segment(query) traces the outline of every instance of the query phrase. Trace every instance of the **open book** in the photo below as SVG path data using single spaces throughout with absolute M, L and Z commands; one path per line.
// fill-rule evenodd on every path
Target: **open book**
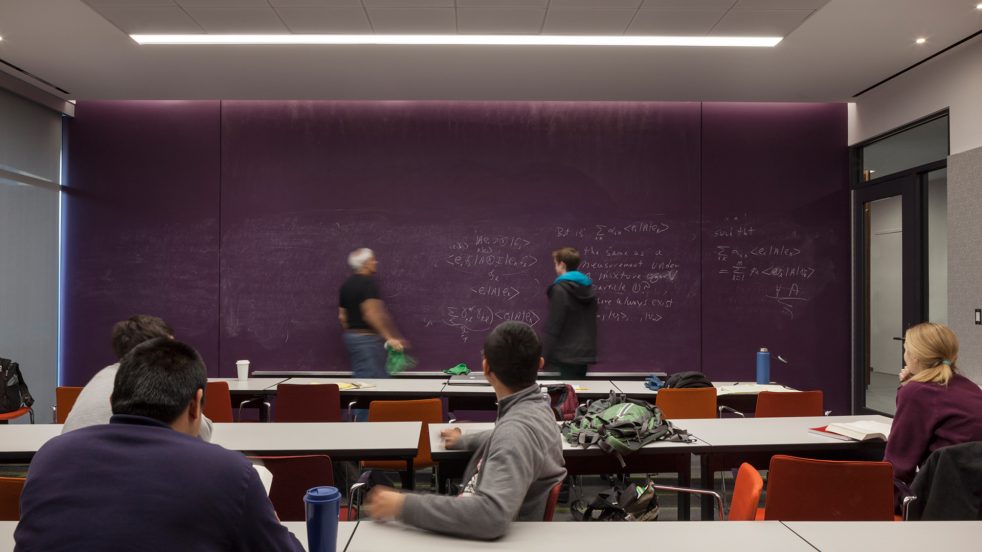
M 834 438 L 845 440 L 853 440 L 862 441 L 874 439 L 888 440 L 891 424 L 882 422 L 864 420 L 862 421 L 836 423 L 810 429 L 812 432 Z
M 338 382 L 337 384 L 340 390 L 363 389 L 371 388 L 375 387 L 375 384 L 366 382 L 351 381 L 353 382 Z

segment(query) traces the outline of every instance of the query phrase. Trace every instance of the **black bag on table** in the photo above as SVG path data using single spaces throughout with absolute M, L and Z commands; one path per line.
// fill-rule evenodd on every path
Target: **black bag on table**
M 687 371 L 673 374 L 668 377 L 665 387 L 672 388 L 700 388 L 713 387 L 712 382 L 703 373 L 695 371 Z
M 0 358 L 0 385 L 2 385 L 2 389 L 0 389 L 0 413 L 8 413 L 19 409 L 23 407 L 29 407 L 34 404 L 34 400 L 30 393 L 19 368 L 19 364 L 8 359 Z

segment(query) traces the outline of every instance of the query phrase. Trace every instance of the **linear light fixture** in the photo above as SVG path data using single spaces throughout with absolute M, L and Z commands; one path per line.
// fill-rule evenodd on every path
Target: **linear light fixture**
M 549 35 L 388 35 L 380 34 L 354 35 L 332 34 L 282 34 L 260 35 L 210 34 L 161 35 L 153 34 L 132 34 L 130 38 L 142 45 L 506 45 L 561 46 L 686 46 L 719 47 L 773 47 L 781 41 L 783 37 L 668 36 L 571 36 Z

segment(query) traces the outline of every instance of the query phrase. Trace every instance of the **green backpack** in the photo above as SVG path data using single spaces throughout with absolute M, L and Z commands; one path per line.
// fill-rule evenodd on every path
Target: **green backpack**
M 656 440 L 669 440 L 685 442 L 693 442 L 686 431 L 677 429 L 665 418 L 659 408 L 644 401 L 629 398 L 612 390 L 609 397 L 592 401 L 578 407 L 575 417 L 562 425 L 562 434 L 568 443 L 586 448 L 596 444 L 601 450 L 616 455 L 622 467 L 626 466 L 622 456 L 629 454 Z

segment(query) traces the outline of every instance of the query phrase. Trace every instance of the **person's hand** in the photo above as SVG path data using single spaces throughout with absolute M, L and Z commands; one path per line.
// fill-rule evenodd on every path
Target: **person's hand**
M 371 517 L 378 520 L 392 520 L 400 517 L 405 499 L 403 494 L 389 487 L 383 486 L 376 486 L 368 493 L 363 506 L 365 512 Z
M 901 384 L 905 383 L 913 375 L 909 368 L 910 367 L 905 366 L 899 374 L 899 380 Z
M 385 342 L 385 346 L 394 351 L 403 351 L 409 344 L 403 340 L 392 338 L 394 339 L 389 339 Z
M 462 430 L 458 427 L 441 430 L 440 435 L 444 442 L 445 449 L 453 449 L 456 445 L 462 434 Z

